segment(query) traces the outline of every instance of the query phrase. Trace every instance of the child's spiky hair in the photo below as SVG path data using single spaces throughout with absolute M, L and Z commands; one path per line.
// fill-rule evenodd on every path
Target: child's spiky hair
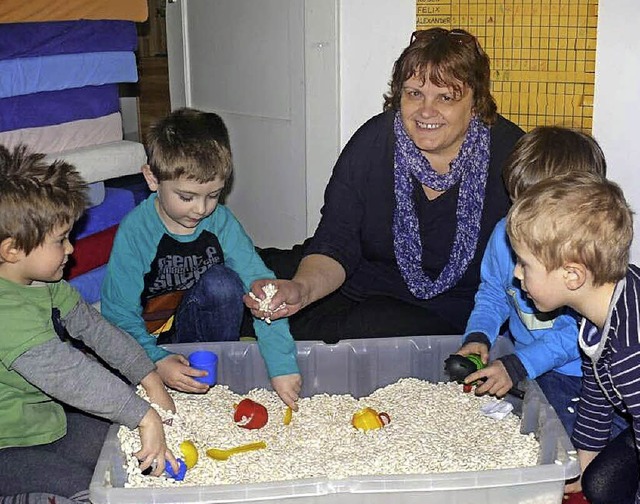
M 28 254 L 44 242 L 46 236 L 57 226 L 75 222 L 82 214 L 87 204 L 87 184 L 74 167 L 64 161 L 44 162 L 45 154 L 29 152 L 27 145 L 18 145 L 12 152 L 0 144 L 0 242 L 8 238 L 12 238 L 16 247 Z

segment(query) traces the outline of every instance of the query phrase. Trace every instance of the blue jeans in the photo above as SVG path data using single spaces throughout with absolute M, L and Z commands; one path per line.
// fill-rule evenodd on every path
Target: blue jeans
M 569 436 L 572 435 L 573 430 L 576 419 L 578 403 L 575 399 L 580 397 L 582 381 L 581 377 L 564 375 L 555 371 L 551 370 L 536 378 L 536 381 L 542 390 L 549 403 L 551 404 Z M 614 438 L 621 432 L 630 426 L 629 421 L 616 411 L 611 428 L 610 439 Z
M 205 272 L 194 286 L 186 292 L 176 312 L 175 329 L 170 337 L 171 343 L 205 342 L 212 341 L 235 341 L 239 340 L 244 307 L 242 298 L 245 291 L 244 287 L 237 273 L 222 265 L 215 265 Z

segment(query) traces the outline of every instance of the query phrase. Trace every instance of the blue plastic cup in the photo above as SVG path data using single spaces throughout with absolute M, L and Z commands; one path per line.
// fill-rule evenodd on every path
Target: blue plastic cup
M 197 351 L 190 354 L 189 357 L 190 366 L 196 369 L 203 370 L 209 373 L 205 376 L 193 378 L 196 380 L 211 386 L 217 384 L 217 371 L 218 357 L 216 353 L 209 351 Z

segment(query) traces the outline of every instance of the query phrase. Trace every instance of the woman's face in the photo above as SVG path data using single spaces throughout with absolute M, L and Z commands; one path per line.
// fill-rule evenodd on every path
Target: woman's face
M 424 83 L 419 76 L 415 75 L 403 83 L 400 106 L 403 123 L 408 134 L 416 145 L 430 161 L 435 158 L 448 163 L 456 157 L 461 146 L 473 114 L 473 93 L 471 89 L 461 84 L 462 94 L 456 92 L 453 88 L 436 86 L 427 78 Z

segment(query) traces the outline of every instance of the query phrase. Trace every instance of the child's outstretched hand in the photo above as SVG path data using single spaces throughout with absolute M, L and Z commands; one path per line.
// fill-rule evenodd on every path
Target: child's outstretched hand
M 282 375 L 272 378 L 271 379 L 271 385 L 285 404 L 290 407 L 293 411 L 297 411 L 298 407 L 296 402 L 298 399 L 302 384 L 301 374 L 295 374 Z
M 208 391 L 209 387 L 208 385 L 195 380 L 194 377 L 206 376 L 206 371 L 196 369 L 190 366 L 187 358 L 179 354 L 172 354 L 156 362 L 156 366 L 159 374 L 166 385 L 179 391 L 191 393 L 204 393 Z
M 489 360 L 489 349 L 487 345 L 483 343 L 475 342 L 471 342 L 463 345 L 456 353 L 465 357 L 471 354 L 475 354 L 479 355 L 482 361 L 486 365 Z
M 514 385 L 506 369 L 501 361 L 495 360 L 486 367 L 470 374 L 465 380 L 465 384 L 470 384 L 478 380 L 486 380 L 477 385 L 475 391 L 476 395 L 482 395 L 487 393 L 500 398 L 508 393 L 508 392 Z
M 155 466 L 150 474 L 156 477 L 162 475 L 165 469 L 165 461 L 169 461 L 176 472 L 179 467 L 172 452 L 167 448 L 162 421 L 159 415 L 153 408 L 149 409 L 138 425 L 142 447 L 140 451 L 136 452 L 134 455 L 140 462 L 140 469 L 143 471 L 149 467 Z

